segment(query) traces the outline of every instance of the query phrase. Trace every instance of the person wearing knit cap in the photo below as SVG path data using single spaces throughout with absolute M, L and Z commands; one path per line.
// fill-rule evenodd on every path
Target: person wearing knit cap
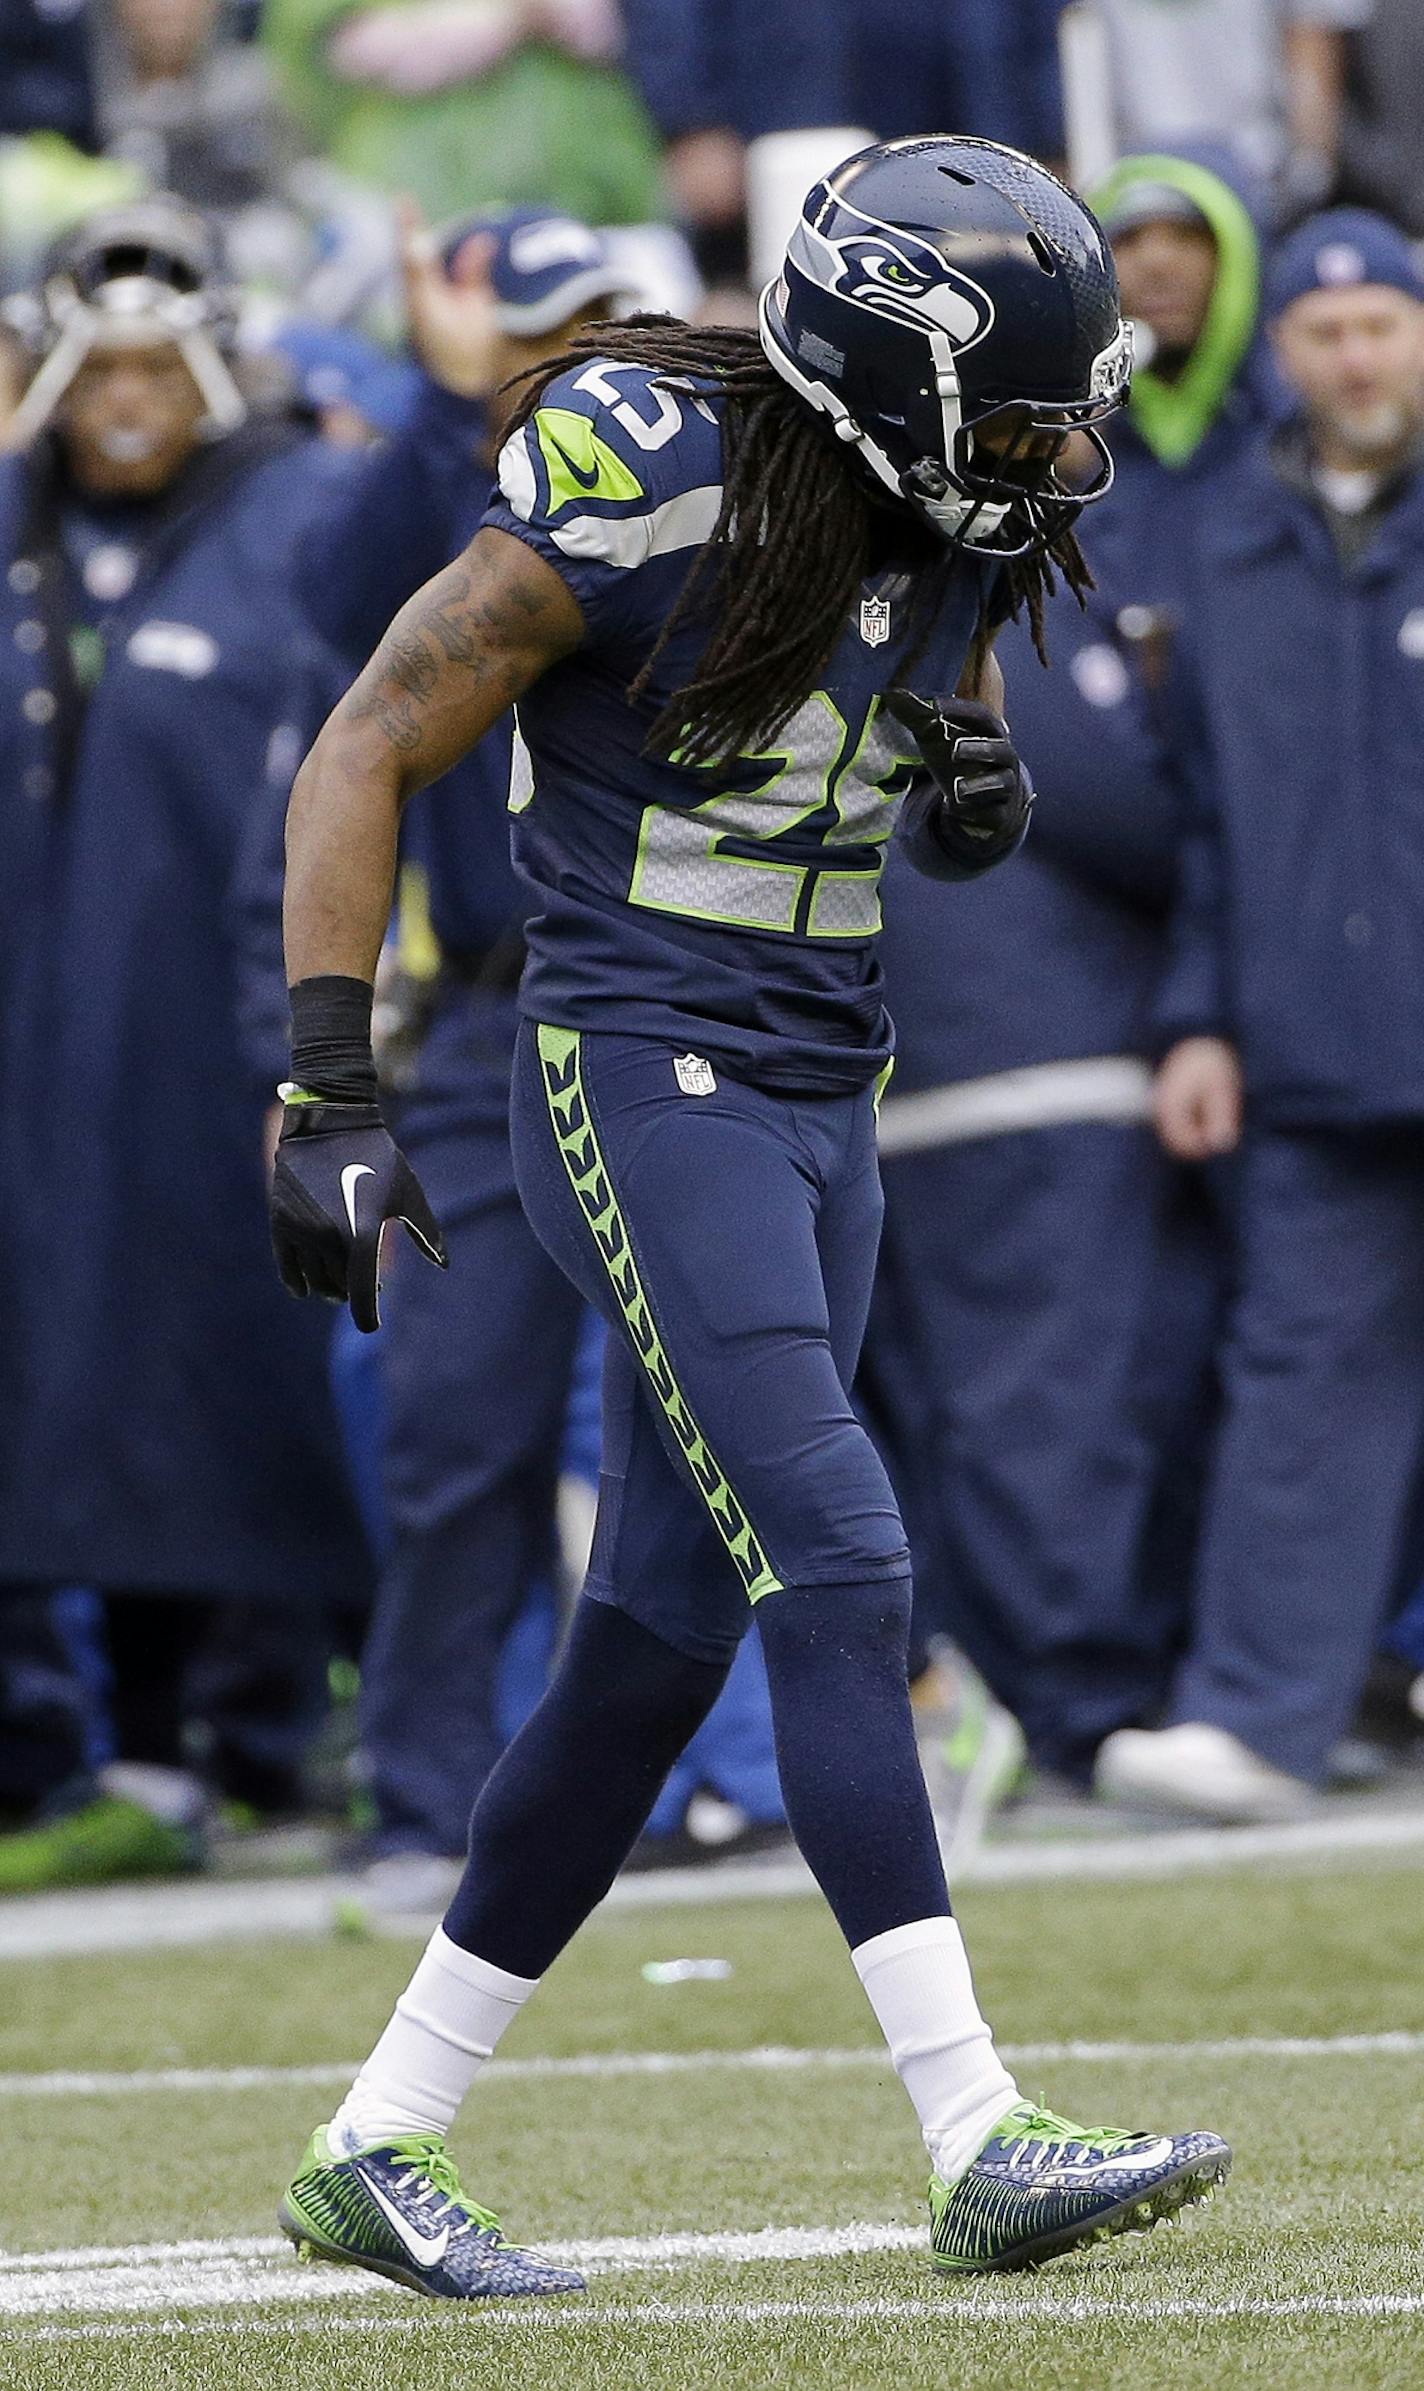
M 1295 300 L 1318 291 L 1337 291 L 1368 286 L 1398 290 L 1424 301 L 1424 276 L 1416 246 L 1393 222 L 1370 210 L 1342 207 L 1321 212 L 1298 227 L 1277 249 L 1267 279 L 1267 310 L 1272 322 L 1278 322 Z
M 1384 219 L 1355 209 L 1318 214 L 1287 238 L 1271 268 L 1266 303 L 1275 355 L 1296 410 L 1220 487 L 1202 538 L 1198 609 L 1178 653 L 1179 758 L 1190 782 L 1192 824 L 1177 906 L 1174 959 L 1159 1001 L 1158 1129 L 1171 1152 L 1194 1161 L 1240 1148 L 1238 1288 L 1222 1363 L 1225 1409 L 1199 1563 L 1193 1630 L 1160 1726 L 1111 1735 L 1098 1754 L 1100 1790 L 1224 1819 L 1258 1820 L 1298 1809 L 1327 1778 L 1332 1749 L 1348 1725 L 1403 1568 L 1424 1429 L 1424 1313 L 1416 1258 L 1424 1215 L 1424 637 L 1424 277 L 1408 240 Z

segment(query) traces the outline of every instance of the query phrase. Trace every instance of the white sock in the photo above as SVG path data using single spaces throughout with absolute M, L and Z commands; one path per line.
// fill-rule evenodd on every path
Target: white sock
M 969 2167 L 993 2129 L 1019 2098 L 1017 2086 L 995 2053 L 990 2029 L 979 2011 L 960 1930 L 952 1917 L 935 1917 L 907 1924 L 868 1940 L 852 1951 L 853 1962 L 886 2039 L 895 2068 L 914 2106 L 936 2175 L 951 2185 Z
M 416 2133 L 446 2133 L 472 2083 L 538 1982 L 508 1973 L 463 1950 L 437 1928 L 388 2025 L 326 2131 L 331 2149 L 341 2155 Z

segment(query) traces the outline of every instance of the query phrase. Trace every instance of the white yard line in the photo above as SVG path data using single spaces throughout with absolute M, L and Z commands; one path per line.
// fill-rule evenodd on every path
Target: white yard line
M 375 2276 L 339 2266 L 298 2266 L 285 2240 L 275 2235 L 92 2247 L 0 2256 L 0 2337 L 56 2339 L 155 2334 L 289 2332 L 304 2322 L 293 2310 L 319 2310 L 306 2329 L 398 2331 L 415 2330 L 432 2315 Z M 479 2326 L 498 2320 L 553 2327 L 786 2321 L 802 2317 L 854 2322 L 898 2318 L 949 2323 L 1109 2317 L 1138 2321 L 1179 2318 L 1378 2316 L 1424 2312 L 1424 2291 L 1213 2300 L 1132 2298 L 1108 2292 L 1006 2296 L 993 2286 L 965 2284 L 925 2297 L 818 2298 L 676 2302 L 660 2296 L 645 2303 L 493 2303 L 478 2310 Z M 550 2255 L 595 2277 L 678 2271 L 699 2266 L 800 2263 L 925 2248 L 926 2226 L 888 2221 L 590 2239 L 544 2245 Z M 173 2311 L 280 2309 L 280 2320 L 241 2314 L 229 2324 L 178 2320 Z M 333 2314 L 335 2303 L 399 2302 L 405 2313 Z M 109 2324 L 63 2323 L 65 2318 L 125 2320 Z
M 347 2268 L 297 2265 L 288 2244 L 279 2237 L 243 2237 L 226 2240 L 64 2250 L 0 2258 L 0 2318 L 76 2313 L 95 2314 L 316 2302 L 391 2295 L 382 2279 Z M 608 2238 L 542 2245 L 550 2255 L 593 2274 L 640 2272 L 705 2264 L 783 2263 L 922 2247 L 926 2238 L 925 2226 L 889 2223 L 818 2227 L 772 2227 L 751 2231 Z
M 482 2332 L 501 2325 L 519 2329 L 572 2330 L 787 2324 L 803 2321 L 852 2325 L 907 2322 L 937 2325 L 958 2335 L 967 2327 L 1041 2322 L 1059 2325 L 1113 2321 L 1154 2325 L 1182 2321 L 1284 2321 L 1307 2318 L 1380 2319 L 1424 2314 L 1424 2293 L 1330 2294 L 1212 2300 L 1035 2295 L 1004 2298 L 957 2286 L 934 2297 L 887 2297 L 680 2302 L 660 2299 L 637 2303 L 562 2302 L 545 2306 L 536 2301 L 489 2303 L 464 2320 L 467 2328 Z M 408 2313 L 189 2321 L 168 2319 L 0 2328 L 0 2342 L 87 2342 L 113 2340 L 219 2338 L 239 2335 L 289 2338 L 295 2332 L 400 2336 L 428 2331 L 442 2311 L 418 2305 Z
M 339 1918 L 365 1909 L 365 1891 L 358 1878 L 331 1876 L 289 1881 L 198 1880 L 175 1885 L 105 1887 L 0 1900 L 0 1960 L 206 1944 L 227 1939 L 325 1936 Z M 1321 1814 L 1292 1825 L 1263 1828 L 1193 1828 L 1066 1838 L 1058 1842 L 990 1843 L 957 1876 L 957 1881 L 988 1885 L 1081 1880 L 1153 1880 L 1241 1865 L 1417 1850 L 1424 1844 L 1424 1807 L 1343 1815 L 1325 1805 Z M 798 1858 L 639 1874 L 619 1881 L 608 1898 L 613 1909 L 707 1905 L 726 1900 L 781 1900 L 814 1892 L 811 1878 Z M 427 1933 L 430 1919 L 370 1919 L 374 1930 L 403 1936 Z
M 345 2063 L 324 2063 L 306 2066 L 247 2066 L 228 2068 L 197 2068 L 137 2069 L 130 2071 L 57 2071 L 29 2074 L 21 2072 L 0 2074 L 0 2098 L 98 2098 L 165 2093 L 243 2092 L 277 2088 L 309 2086 L 319 2088 L 349 2084 L 357 2069 Z
M 678 2077 L 703 2073 L 780 2073 L 890 2067 L 882 2047 L 815 2048 L 765 2046 L 746 2049 L 681 2052 L 595 2053 L 499 2060 L 483 2088 L 519 2081 Z M 1411 2057 L 1424 2053 L 1424 2031 L 1386 2031 L 1326 2037 L 1255 2036 L 1170 2042 L 1070 2040 L 1001 2045 L 1003 2058 L 1011 2065 L 1052 2065 L 1080 2062 L 1120 2064 L 1263 2059 L 1301 2060 L 1376 2056 Z M 342 2087 L 350 2082 L 360 2062 L 353 2059 L 308 2065 L 0 2073 L 0 2099 L 126 2097 L 162 2093 L 243 2093 L 251 2090 Z

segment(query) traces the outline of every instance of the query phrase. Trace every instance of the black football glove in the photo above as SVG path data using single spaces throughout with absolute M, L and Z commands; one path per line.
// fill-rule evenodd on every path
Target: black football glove
M 955 879 L 974 876 L 1013 854 L 1026 833 L 1034 795 L 1029 773 L 1015 750 L 1005 721 L 992 707 L 967 699 L 930 700 L 898 688 L 885 696 L 885 710 L 912 733 L 934 784 L 910 793 L 902 811 L 899 833 L 917 867 L 933 876 Z
M 440 1228 L 415 1174 L 385 1127 L 374 1102 L 290 1101 L 285 1104 L 270 1197 L 272 1241 L 283 1282 L 295 1296 L 317 1295 L 334 1302 L 348 1301 L 357 1328 L 370 1333 L 379 1326 L 379 1262 L 382 1231 L 387 1221 L 399 1219 L 425 1257 L 443 1268 L 449 1265 Z

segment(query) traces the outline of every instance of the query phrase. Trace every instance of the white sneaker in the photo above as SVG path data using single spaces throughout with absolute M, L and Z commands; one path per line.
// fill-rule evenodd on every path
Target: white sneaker
M 943 1640 L 936 1640 L 929 1673 L 916 1689 L 916 1722 L 920 1755 L 942 1851 L 951 1874 L 964 1868 L 982 1845 L 990 1820 L 1024 1776 L 1027 1744 L 1017 1719 L 996 1698 L 965 1656 Z
M 1230 1732 L 1205 1722 L 1188 1722 L 1157 1731 L 1122 1729 L 1109 1736 L 1099 1749 L 1094 1776 L 1094 1791 L 1111 1801 L 1171 1809 L 1224 1824 L 1264 1824 L 1297 1818 L 1314 1803 L 1314 1788 L 1267 1763 Z

